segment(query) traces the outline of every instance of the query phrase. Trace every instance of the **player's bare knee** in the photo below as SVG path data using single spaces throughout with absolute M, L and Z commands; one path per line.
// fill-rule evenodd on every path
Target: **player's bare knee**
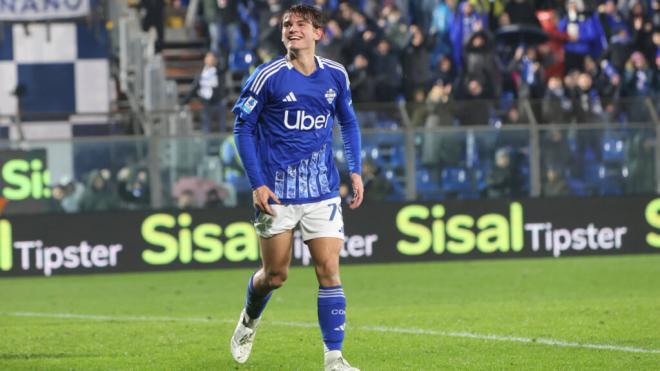
M 327 262 L 325 263 L 320 263 L 316 264 L 316 273 L 319 280 L 326 281 L 339 281 L 339 265 L 335 262 Z
M 284 282 L 288 279 L 288 270 L 268 270 L 266 276 L 268 285 L 271 290 L 277 289 L 283 286 Z

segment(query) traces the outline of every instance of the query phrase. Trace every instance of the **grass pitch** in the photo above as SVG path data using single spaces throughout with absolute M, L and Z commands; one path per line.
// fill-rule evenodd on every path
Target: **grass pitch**
M 345 266 L 341 270 L 348 302 L 348 324 L 344 353 L 350 362 L 364 370 L 510 369 L 660 369 L 660 255 L 634 256 L 512 260 Z M 0 279 L 0 369 L 111 369 L 322 370 L 321 334 L 316 324 L 316 284 L 312 268 L 292 268 L 286 287 L 275 293 L 264 314 L 251 357 L 245 365 L 237 365 L 232 360 L 227 346 L 244 299 L 245 286 L 251 270 L 216 270 L 152 273 Z

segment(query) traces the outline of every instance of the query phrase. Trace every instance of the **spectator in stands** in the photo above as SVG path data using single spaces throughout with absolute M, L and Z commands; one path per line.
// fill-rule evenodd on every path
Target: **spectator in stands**
M 441 56 L 450 56 L 452 52 L 451 47 L 450 31 L 452 27 L 454 16 L 455 0 L 440 0 L 433 11 L 433 15 L 429 35 L 434 43 L 431 64 L 436 65 Z
M 317 53 L 321 56 L 336 61 L 346 66 L 344 55 L 344 51 L 345 43 L 343 31 L 335 20 L 328 20 L 325 31 L 321 39 L 317 45 Z M 279 39 L 280 37 L 279 27 L 272 28 L 277 31 L 276 33 L 278 37 L 278 42 L 280 49 L 283 45 Z
M 186 209 L 197 208 L 198 206 L 195 200 L 195 196 L 193 191 L 188 189 L 189 190 L 183 190 L 180 195 L 176 199 L 176 204 L 177 208 L 182 210 Z
M 626 142 L 625 147 L 625 158 L 629 173 L 628 179 L 625 184 L 627 194 L 651 194 L 656 192 L 654 151 L 655 151 L 656 140 L 649 132 L 639 131 Z
M 510 24 L 522 24 L 530 26 L 540 27 L 540 23 L 535 14 L 534 10 L 534 6 L 530 0 L 509 0 L 505 6 L 505 12 L 507 13 Z
M 607 48 L 603 56 L 603 60 L 608 62 L 617 73 L 621 74 L 625 67 L 627 61 L 634 50 L 633 40 L 630 35 L 630 32 L 625 25 L 616 25 L 611 28 L 611 34 L 608 39 L 609 43 Z
M 641 52 L 647 60 L 653 60 L 656 53 L 656 49 L 653 44 L 652 36 L 653 32 L 653 27 L 652 20 L 645 11 L 642 0 L 635 2 L 631 9 L 630 22 L 630 28 L 632 31 L 632 36 L 634 49 Z
M 542 196 L 547 197 L 551 197 L 564 196 L 569 195 L 570 191 L 561 167 L 551 165 L 546 168 L 545 174 L 545 179 L 543 183 L 541 192 Z
M 244 46 L 244 41 L 240 30 L 241 20 L 239 13 L 239 6 L 244 6 L 243 1 L 239 0 L 216 0 L 218 8 L 217 11 L 217 21 L 218 37 L 220 44 L 220 51 L 228 51 L 227 55 L 232 52 L 236 51 Z
M 377 24 L 384 31 L 384 37 L 390 44 L 393 50 L 397 53 L 403 50 L 406 46 L 409 40 L 408 25 L 404 22 L 400 9 L 394 5 L 388 5 L 384 6 Z
M 419 88 L 414 92 L 413 96 L 413 100 L 406 106 L 409 110 L 409 114 L 412 127 L 415 128 L 422 127 L 424 124 L 429 113 L 426 102 L 426 93 L 423 88 Z
M 142 26 L 143 31 L 149 31 L 152 27 L 155 28 L 157 37 L 154 45 L 156 53 L 160 53 L 163 47 L 165 37 L 164 30 L 164 26 L 165 18 L 164 20 L 165 0 L 140 0 L 139 7 L 143 9 Z
M 392 183 L 384 175 L 381 167 L 370 161 L 364 161 L 362 169 L 362 173 L 364 184 L 364 189 L 370 193 L 365 198 L 364 202 L 379 202 L 385 200 L 387 197 L 392 195 L 394 189 Z
M 545 78 L 556 77 L 563 78 L 565 72 L 564 67 L 564 43 L 569 40 L 566 33 L 560 31 L 558 27 L 560 21 L 559 19 L 558 12 L 552 9 L 539 10 L 536 14 L 541 24 L 542 29 L 548 34 L 549 39 L 546 43 L 539 45 L 540 60 L 544 60 Z
M 542 115 L 544 123 L 566 123 L 569 119 L 569 114 L 572 110 L 572 99 L 565 93 L 561 77 L 553 76 L 548 81 L 548 86 L 545 93 L 542 104 Z
M 457 77 L 457 72 L 452 60 L 449 55 L 444 55 L 440 57 L 439 62 L 435 65 L 436 67 L 433 72 L 434 85 L 439 85 L 444 86 L 451 85 L 453 86 Z
M 213 188 L 208 190 L 205 196 L 205 200 L 204 207 L 208 208 L 212 208 L 227 207 L 230 202 L 226 201 L 230 198 L 230 194 L 227 188 L 221 187 Z
M 518 47 L 515 53 L 514 58 L 510 63 L 508 68 L 516 77 L 518 89 L 518 97 L 523 99 L 540 100 L 544 95 L 546 86 L 544 80 L 544 70 L 538 58 L 538 52 L 536 48 L 530 46 L 526 50 L 522 47 Z
M 376 101 L 383 102 L 394 102 L 396 98 L 401 92 L 403 77 L 403 69 L 399 58 L 391 49 L 389 41 L 382 39 L 378 43 L 375 55 L 372 65 L 374 94 L 373 97 Z
M 467 77 L 461 85 L 460 83 L 459 91 L 456 95 L 456 117 L 461 125 L 488 125 L 493 114 L 492 109 L 492 95 L 488 94 L 484 89 L 482 81 L 476 77 Z
M 117 192 L 119 197 L 123 202 L 124 206 L 130 209 L 138 209 L 148 207 L 150 204 L 150 191 L 147 170 L 136 166 L 126 166 L 117 173 Z
M 211 51 L 205 54 L 204 62 L 204 66 L 201 72 L 196 78 L 190 91 L 184 99 L 184 104 L 188 103 L 194 97 L 198 98 L 203 104 L 202 111 L 202 132 L 209 133 L 216 122 L 219 123 L 219 128 L 221 132 L 226 132 L 226 93 L 224 81 L 224 73 L 220 66 L 216 57 Z
M 621 79 L 620 75 L 607 59 L 603 59 L 601 62 L 601 67 L 596 82 L 596 86 L 600 94 L 606 121 L 611 122 L 618 120 L 619 112 L 619 100 L 621 92 Z
M 432 183 L 439 184 L 441 177 L 441 171 L 446 166 L 456 166 L 460 163 L 463 153 L 462 144 L 464 141 L 464 133 L 456 131 L 440 132 L 434 129 L 445 127 L 453 126 L 453 110 L 452 83 L 443 84 L 442 80 L 438 80 L 429 93 L 426 102 L 427 115 L 424 124 L 425 131 L 422 138 L 421 155 L 421 163 L 428 171 Z
M 85 186 L 78 182 L 74 179 L 67 176 L 65 176 L 60 179 L 59 184 L 62 190 L 63 196 L 62 194 L 61 205 L 63 210 L 67 213 L 77 213 L 80 209 L 80 201 L 85 191 Z
M 374 79 L 372 79 L 368 72 L 369 66 L 369 61 L 364 54 L 361 53 L 355 56 L 353 63 L 348 66 L 347 70 L 351 82 L 352 98 L 355 103 L 370 103 L 380 99 L 374 95 Z M 377 83 L 379 77 L 377 75 L 375 79 Z M 378 95 L 386 93 L 381 91 Z
M 573 69 L 582 70 L 584 65 L 584 58 L 588 55 L 593 55 L 597 54 L 598 50 L 596 46 L 599 41 L 599 36 L 600 24 L 597 17 L 591 18 L 585 14 L 582 3 L 577 0 L 568 0 L 566 4 L 566 15 L 560 22 L 559 27 L 560 31 L 568 34 L 569 41 L 565 44 L 565 68 L 569 71 Z
M 491 98 L 499 98 L 502 87 L 501 69 L 499 61 L 496 57 L 493 38 L 487 31 L 477 31 L 471 36 L 464 50 L 465 58 L 465 70 L 468 75 L 478 78 L 487 95 Z
M 81 212 L 90 211 L 107 211 L 117 209 L 120 202 L 114 190 L 109 183 L 110 179 L 104 175 L 108 171 L 98 170 L 94 170 L 88 174 L 87 186 L 80 200 L 79 209 Z
M 49 204 L 48 211 L 56 213 L 61 213 L 65 212 L 62 207 L 61 202 L 64 196 L 64 192 L 61 185 L 57 183 L 51 185 L 51 198 L 47 200 Z
M 368 20 L 366 16 L 362 13 L 357 11 L 353 11 L 352 14 L 350 27 L 346 28 L 344 34 L 347 42 L 346 49 L 348 57 L 352 60 L 357 54 L 366 52 L 373 50 L 378 39 L 378 29 L 376 25 Z
M 568 142 L 566 138 L 566 132 L 559 129 L 552 129 L 547 131 L 542 139 L 541 146 L 541 160 L 542 172 L 546 172 L 548 168 L 553 167 L 562 174 L 570 168 L 572 159 L 571 150 Z
M 202 18 L 206 24 L 209 38 L 209 50 L 215 54 L 219 56 L 220 50 L 219 31 L 217 23 L 218 9 L 217 0 L 202 0 L 200 4 L 201 8 Z
M 603 109 L 601 103 L 600 97 L 597 91 L 593 86 L 592 76 L 584 71 L 578 78 L 578 83 L 577 98 L 574 107 L 576 122 L 581 123 L 596 123 L 601 122 L 603 115 Z
M 629 120 L 633 122 L 645 122 L 650 120 L 645 101 L 646 97 L 653 95 L 653 84 L 654 74 L 647 62 L 644 56 L 641 52 L 637 51 L 631 55 L 625 68 L 623 85 L 622 90 L 622 94 L 626 100 L 629 116 Z
M 469 1 L 463 1 L 458 5 L 452 28 L 450 32 L 450 36 L 452 44 L 452 52 L 455 65 L 459 66 L 463 66 L 463 48 L 474 32 L 480 31 L 486 29 L 488 23 L 486 15 L 475 11 L 474 7 Z
M 269 60 L 279 55 L 283 54 L 285 50 L 281 41 L 281 35 L 279 27 L 281 20 L 279 14 L 271 14 L 265 27 L 260 29 L 258 51 L 259 57 L 263 60 Z M 326 33 L 324 37 L 329 37 L 332 33 Z M 323 53 L 318 53 L 326 57 L 328 56 Z
M 513 162 L 511 149 L 507 148 L 500 148 L 495 153 L 494 164 L 486 176 L 486 187 L 485 191 L 488 198 L 498 198 L 515 197 L 519 196 L 520 188 L 516 173 L 516 169 Z
M 411 23 L 416 24 L 420 29 L 423 34 L 428 35 L 430 30 L 433 17 L 433 13 L 436 6 L 437 0 L 418 0 L 409 2 L 410 17 Z

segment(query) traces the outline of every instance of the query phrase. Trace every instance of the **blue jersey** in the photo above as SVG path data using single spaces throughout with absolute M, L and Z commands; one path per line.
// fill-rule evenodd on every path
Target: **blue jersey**
M 316 56 L 317 69 L 310 75 L 305 76 L 294 68 L 283 56 L 258 67 L 247 81 L 233 110 L 236 116 L 234 132 L 239 153 L 253 189 L 266 184 L 282 202 L 291 204 L 314 202 L 337 196 L 340 182 L 332 152 L 332 136 L 335 119 L 341 127 L 346 157 L 350 172 L 361 173 L 359 129 L 353 108 L 347 71 L 339 63 Z

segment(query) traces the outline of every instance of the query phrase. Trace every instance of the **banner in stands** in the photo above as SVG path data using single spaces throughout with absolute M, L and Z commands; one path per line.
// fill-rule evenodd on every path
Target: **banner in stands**
M 366 205 L 355 211 L 344 209 L 346 237 L 341 255 L 344 263 L 399 262 L 468 259 L 532 257 L 561 258 L 575 256 L 656 253 L 660 252 L 660 198 L 622 197 L 618 198 L 567 198 L 557 199 L 449 201 L 434 203 L 390 203 Z M 253 212 L 248 209 L 217 209 L 189 211 L 128 211 L 70 215 L 60 214 L 15 216 L 0 219 L 0 276 L 37 275 L 49 276 L 70 273 L 119 272 L 203 268 L 258 267 L 259 261 L 258 239 L 249 220 Z M 293 244 L 293 265 L 310 265 L 311 257 L 297 232 Z
M 0 212 L 4 211 L 11 212 L 18 211 L 26 213 L 32 213 L 47 210 L 48 202 L 52 195 L 49 187 L 51 183 L 50 174 L 47 165 L 47 153 L 45 149 L 34 149 L 29 151 L 19 150 L 0 150 L 0 197 L 2 205 Z
M 0 3 L 0 21 L 33 21 L 74 18 L 87 16 L 90 11 L 90 0 L 2 0 Z

